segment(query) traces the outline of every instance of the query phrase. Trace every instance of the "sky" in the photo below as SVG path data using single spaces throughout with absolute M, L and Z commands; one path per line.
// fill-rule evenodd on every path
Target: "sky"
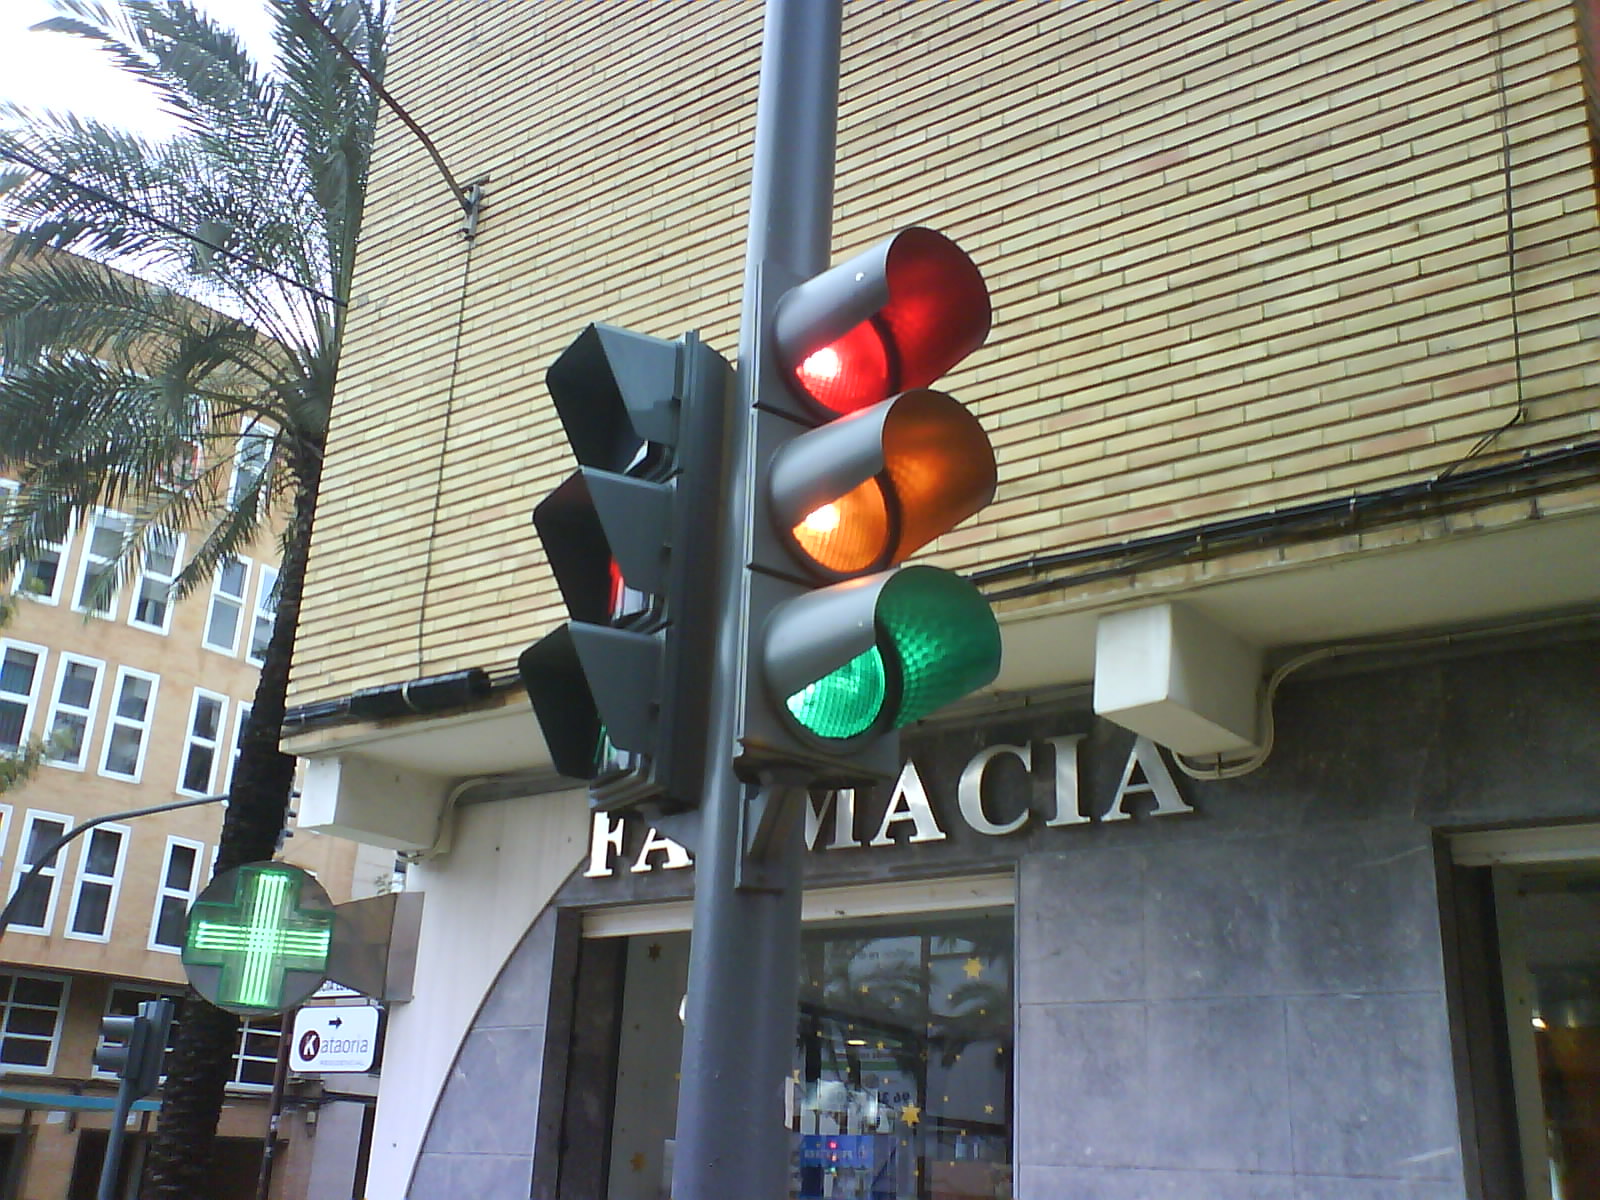
M 158 136 L 172 127 L 139 86 L 124 78 L 108 58 L 79 37 L 30 30 L 30 26 L 58 14 L 48 0 L 0 0 L 0 100 L 94 117 L 149 136 Z M 196 0 L 199 7 L 237 30 L 249 46 L 271 50 L 270 20 L 259 0 Z

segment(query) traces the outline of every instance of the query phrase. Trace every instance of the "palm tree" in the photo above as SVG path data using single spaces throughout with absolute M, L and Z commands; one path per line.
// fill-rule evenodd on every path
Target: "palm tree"
M 272 857 L 285 819 L 294 763 L 277 745 L 338 358 L 376 110 L 374 94 L 317 25 L 319 20 L 377 77 L 385 66 L 386 0 L 265 0 L 275 20 L 276 70 L 255 64 L 236 37 L 182 0 L 125 0 L 119 9 L 92 0 L 54 0 L 61 15 L 40 26 L 94 40 L 156 93 L 180 124 L 179 135 L 161 143 L 69 116 L 0 109 L 0 219 L 16 232 L 8 270 L 0 272 L 0 457 L 21 481 L 0 536 L 0 578 L 73 518 L 103 505 L 129 514 L 115 571 L 126 576 L 164 530 L 190 529 L 196 549 L 176 579 L 176 594 L 189 593 L 278 513 L 284 516 L 276 619 L 231 787 L 215 869 Z M 204 1180 L 237 1034 L 237 1019 L 191 996 L 184 1004 L 147 1179 L 147 1194 L 176 1200 L 205 1194 Z M 240 434 L 253 441 L 242 486 L 232 482 Z

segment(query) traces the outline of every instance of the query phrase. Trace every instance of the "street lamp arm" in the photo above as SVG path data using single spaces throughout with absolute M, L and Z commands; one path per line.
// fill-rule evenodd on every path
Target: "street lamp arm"
M 17 903 L 27 887 L 45 867 L 53 864 L 60 850 L 85 832 L 104 823 L 117 820 L 130 819 L 202 805 L 226 801 L 230 797 L 223 795 L 212 795 L 103 815 L 86 821 L 71 829 L 46 848 L 29 867 L 28 871 L 18 883 L 0 913 L 0 938 L 8 931 Z

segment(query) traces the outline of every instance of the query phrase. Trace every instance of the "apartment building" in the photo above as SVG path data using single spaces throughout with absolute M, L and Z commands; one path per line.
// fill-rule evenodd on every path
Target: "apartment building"
M 988 282 L 995 315 L 990 341 L 943 382 L 986 426 L 1000 466 L 998 499 L 925 557 L 975 579 L 999 613 L 1005 658 L 992 690 L 906 730 L 894 785 L 812 798 L 795 1068 L 784 1094 L 793 1198 L 1206 1197 L 1210 1200 L 1572 1200 L 1600 1189 L 1600 891 L 1600 200 L 1595 8 L 1589 0 L 974 3 L 846 2 L 833 239 L 836 262 L 911 224 L 941 229 L 971 254 Z M 527 517 L 573 465 L 542 373 L 588 321 L 674 338 L 688 328 L 735 356 L 762 14 L 760 4 L 466 6 L 420 0 L 401 11 L 388 83 L 458 176 L 486 189 L 474 237 L 415 137 L 393 119 L 380 132 L 293 676 L 288 744 L 308 759 L 306 822 L 413 854 L 425 902 L 414 999 L 391 1010 L 369 1200 L 534 1196 L 650 1200 L 668 1194 L 693 874 L 693 836 L 589 809 L 583 789 L 555 775 L 515 673 L 517 655 L 566 616 Z M 364 719 L 352 696 L 472 667 L 488 673 L 492 694 L 452 712 Z M 1163 693 L 1130 697 L 1122 687 L 1159 659 L 1188 672 Z M 1198 720 L 1230 733 L 1232 748 L 1181 735 Z
M 0 868 L 10 897 L 47 846 L 83 821 L 112 816 L 68 845 L 16 899 L 0 943 L 0 1195 L 10 1200 L 95 1196 L 116 1080 L 92 1065 L 102 1016 L 133 1013 L 141 1001 L 182 991 L 185 981 L 179 957 L 189 904 L 210 878 L 222 822 L 222 805 L 208 802 L 166 814 L 121 816 L 147 807 L 226 794 L 275 613 L 276 530 L 265 531 L 249 553 L 225 560 L 208 587 L 180 601 L 172 598 L 171 582 L 191 550 L 192 533 L 176 532 L 150 540 L 139 571 L 119 582 L 106 569 L 127 533 L 123 513 L 96 512 L 22 567 L 10 586 L 15 610 L 0 632 L 0 752 L 16 754 L 37 743 L 44 757 L 31 776 L 0 794 Z M 216 1196 L 253 1196 L 281 1039 L 278 1019 L 250 1019 L 241 1028 L 221 1130 Z M 352 843 L 314 833 L 295 833 L 284 856 L 316 873 L 336 901 L 388 889 L 391 856 L 362 857 Z M 282 1129 L 294 1146 L 275 1195 L 304 1195 L 310 1153 L 300 1116 L 314 1106 L 293 1109 Z M 246 489 L 261 468 L 263 440 L 244 430 L 228 487 Z M 131 1196 L 142 1158 L 142 1137 L 131 1136 L 125 1174 Z M 160 1094 L 139 1105 L 137 1131 L 150 1130 Z M 16 482 L 0 477 L 0 497 L 14 493 Z

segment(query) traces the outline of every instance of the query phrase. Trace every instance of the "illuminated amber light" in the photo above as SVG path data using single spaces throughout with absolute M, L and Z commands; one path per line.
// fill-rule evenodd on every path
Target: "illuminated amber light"
M 874 477 L 834 501 L 815 509 L 793 527 L 792 534 L 800 549 L 823 569 L 844 574 L 870 570 L 885 564 L 886 557 L 895 540 L 888 506 L 881 484 Z

